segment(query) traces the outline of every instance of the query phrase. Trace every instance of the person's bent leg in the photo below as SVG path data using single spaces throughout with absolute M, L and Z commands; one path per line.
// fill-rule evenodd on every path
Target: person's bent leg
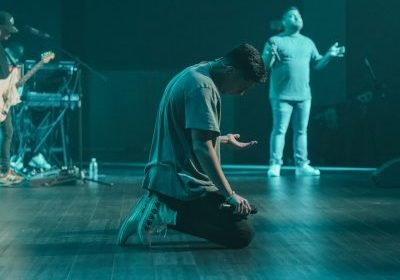
M 249 245 L 254 236 L 254 230 L 246 217 L 234 215 L 232 211 L 228 211 L 219 209 L 220 204 L 224 202 L 225 198 L 221 195 L 216 193 L 208 193 L 206 197 L 188 202 L 175 202 L 162 199 L 168 205 L 173 209 L 177 211 L 176 225 L 170 227 L 172 229 L 206 239 L 214 243 L 230 248 L 243 248 Z

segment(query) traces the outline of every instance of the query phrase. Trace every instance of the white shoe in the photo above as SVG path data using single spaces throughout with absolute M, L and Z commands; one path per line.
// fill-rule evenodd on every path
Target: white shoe
M 169 225 L 176 225 L 176 220 L 177 212 L 171 209 L 164 203 L 158 200 L 157 196 L 153 194 L 147 201 L 145 208 L 138 222 L 137 232 L 140 242 L 146 246 L 151 246 L 153 234 L 159 234 L 163 232 L 165 237 L 168 224 Z
M 34 168 L 38 168 L 41 169 L 41 168 L 45 170 L 49 170 L 51 169 L 51 165 L 49 164 L 41 153 L 39 153 L 29 161 L 28 165 Z
M 281 165 L 275 164 L 272 165 L 271 164 L 268 170 L 268 177 L 279 177 L 280 175 Z
M 10 166 L 15 170 L 22 170 L 24 166 L 23 165 L 23 158 L 21 157 L 13 156 L 11 157 Z
M 320 176 L 320 172 L 318 169 L 314 168 L 308 164 L 303 164 L 305 165 L 296 167 L 295 172 L 296 176 Z
M 21 183 L 24 179 L 23 177 L 17 174 L 11 169 L 10 169 L 5 173 L 0 174 L 0 185 L 3 186 L 7 186 Z
M 125 244 L 129 237 L 135 233 L 136 233 L 139 219 L 140 219 L 146 206 L 147 202 L 149 199 L 149 197 L 147 193 L 140 198 L 136 204 L 132 209 L 129 215 L 124 221 L 121 225 L 119 231 L 117 239 L 117 244 L 121 246 L 125 245 Z

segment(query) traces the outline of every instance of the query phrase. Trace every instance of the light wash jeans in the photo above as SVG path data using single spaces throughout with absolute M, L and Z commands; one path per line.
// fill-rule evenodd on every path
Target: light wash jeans
M 291 118 L 293 118 L 292 124 L 293 132 L 293 145 L 294 157 L 296 166 L 300 166 L 309 162 L 308 158 L 307 143 L 307 130 L 311 106 L 311 100 L 299 101 L 291 101 L 270 99 L 273 119 L 273 127 L 270 138 L 270 165 L 275 164 L 282 165 L 282 159 L 285 142 L 285 137 Z
M 10 154 L 11 142 L 13 134 L 13 129 L 12 122 L 11 113 L 10 111 L 6 118 L 1 124 L 0 122 L 0 172 L 3 173 L 7 172 L 10 166 Z

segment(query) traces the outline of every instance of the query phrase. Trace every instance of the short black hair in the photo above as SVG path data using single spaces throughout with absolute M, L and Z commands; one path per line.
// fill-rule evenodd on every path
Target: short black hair
M 253 46 L 247 43 L 242 43 L 227 53 L 224 57 L 227 61 L 228 64 L 234 67 L 239 70 L 243 73 L 245 79 L 254 81 L 255 82 L 265 82 L 267 77 L 265 66 L 262 58 L 258 50 Z
M 299 12 L 300 12 L 299 8 L 295 6 L 292 6 L 284 10 L 283 14 L 282 12 L 282 17 L 283 19 L 285 15 L 289 12 L 293 10 L 295 10 Z

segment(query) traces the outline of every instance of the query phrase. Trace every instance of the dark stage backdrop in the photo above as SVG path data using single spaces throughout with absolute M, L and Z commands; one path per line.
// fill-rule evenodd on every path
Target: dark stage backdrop
M 323 7 L 323 14 L 318 17 L 312 16 L 320 6 L 317 1 L 204 1 L 200 2 L 186 1 L 121 1 L 112 7 L 113 12 L 110 16 L 110 5 L 87 0 L 86 10 L 90 10 L 87 20 L 87 35 L 84 40 L 87 59 L 109 77 L 109 82 L 104 84 L 94 76 L 90 74 L 88 87 L 90 100 L 85 104 L 89 104 L 88 113 L 89 123 L 102 120 L 111 133 L 103 137 L 96 137 L 105 129 L 101 126 L 91 126 L 87 139 L 92 154 L 99 154 L 111 160 L 116 160 L 127 157 L 132 161 L 145 161 L 151 140 L 155 114 L 163 89 L 170 78 L 184 67 L 203 60 L 213 59 L 222 55 L 233 46 L 244 41 L 250 42 L 261 50 L 267 38 L 275 32 L 270 29 L 270 21 L 279 20 L 283 10 L 292 5 L 298 6 L 304 13 L 306 24 L 304 32 L 315 40 L 322 53 L 336 40 L 344 42 L 345 38 L 344 11 L 344 1 L 337 1 Z M 240 132 L 244 140 L 257 139 L 260 144 L 254 149 L 243 152 L 223 150 L 224 163 L 266 164 L 268 160 L 269 133 L 271 121 L 267 85 L 258 85 L 251 90 L 249 95 L 243 98 L 224 97 L 222 128 L 224 132 Z M 334 65 L 319 75 L 314 89 L 316 104 L 335 104 L 342 101 L 345 95 L 345 63 Z M 113 118 L 108 119 L 101 115 L 111 111 Z M 326 28 L 317 23 L 322 19 L 327 23 Z M 110 101 L 118 106 L 110 109 Z M 290 155 L 291 151 L 290 146 L 286 151 Z M 335 86 L 326 87 L 327 83 Z
M 380 110 L 395 107 L 393 102 L 380 101 L 367 106 L 380 108 L 379 118 L 371 113 L 365 117 L 365 108 L 353 102 L 355 96 L 373 87 L 363 62 L 366 55 L 374 68 L 379 81 L 386 81 L 385 86 L 395 92 L 395 82 L 398 75 L 398 67 L 393 59 L 398 41 L 395 31 L 399 24 L 394 13 L 400 5 L 394 0 L 380 1 L 374 0 L 362 1 L 352 0 L 320 1 L 316 0 L 282 1 L 263 0 L 245 1 L 238 0 L 200 1 L 167 0 L 163 1 L 135 1 L 73 0 L 69 1 L 41 0 L 4 0 L 0 8 L 13 12 L 20 27 L 28 24 L 52 34 L 56 39 L 52 42 L 41 40 L 23 32 L 14 38 L 26 46 L 28 58 L 35 58 L 44 50 L 55 48 L 59 59 L 70 59 L 56 48 L 60 46 L 81 58 L 107 77 L 106 82 L 88 70 L 84 70 L 83 112 L 84 160 L 94 156 L 100 161 L 143 162 L 147 160 L 156 110 L 164 88 L 169 79 L 184 67 L 194 63 L 219 57 L 233 46 L 244 41 L 250 42 L 261 50 L 267 37 L 271 36 L 270 22 L 279 19 L 283 9 L 294 4 L 301 9 L 305 23 L 304 34 L 310 36 L 323 54 L 334 41 L 347 45 L 348 54 L 346 59 L 335 61 L 321 72 L 312 73 L 312 83 L 314 103 L 310 126 L 310 153 L 314 163 L 326 165 L 361 166 L 374 166 L 398 153 L 398 130 L 394 128 L 398 110 Z M 259 145 L 255 149 L 243 152 L 223 151 L 224 163 L 267 164 L 271 115 L 267 95 L 267 85 L 257 85 L 243 98 L 223 98 L 223 132 L 240 132 L 244 140 L 259 139 Z M 73 157 L 77 159 L 76 111 L 71 113 L 70 136 L 74 152 Z M 291 135 L 288 135 L 288 143 L 285 155 L 286 162 L 291 163 Z M 372 132 L 369 124 L 375 121 Z M 362 114 L 352 116 L 349 111 Z
M 151 140 L 156 111 L 164 88 L 171 77 L 183 68 L 203 60 L 208 60 L 220 57 L 232 47 L 242 42 L 250 42 L 261 50 L 267 37 L 271 35 L 270 21 L 278 19 L 284 8 L 294 4 L 303 9 L 303 1 L 268 1 L 260 0 L 248 2 L 242 1 L 119 1 L 111 7 L 108 2 L 88 0 L 84 8 L 87 12 L 86 35 L 82 40 L 87 60 L 108 77 L 109 81 L 104 83 L 94 75 L 88 74 L 86 108 L 86 126 L 88 130 L 85 139 L 88 155 L 96 155 L 107 160 L 146 161 Z M 268 126 L 271 121 L 267 101 L 267 84 L 253 88 L 249 98 L 224 98 L 222 128 L 224 132 L 240 132 L 245 140 L 256 139 L 260 141 L 259 147 L 241 154 L 227 150 L 223 150 L 223 158 L 225 163 L 242 163 L 265 164 L 268 156 L 267 147 L 267 129 L 259 130 Z M 256 110 L 261 113 L 258 117 L 250 113 Z M 253 127 L 253 130 L 241 129 L 244 127 Z
M 370 1 L 353 0 L 348 2 L 347 16 L 348 20 L 347 29 L 349 47 L 347 69 L 348 77 L 347 87 L 348 103 L 352 104 L 346 111 L 350 112 L 351 120 L 349 126 L 355 128 L 348 133 L 349 140 L 354 143 L 353 147 L 348 149 L 345 154 L 345 160 L 354 165 L 373 164 L 380 164 L 394 157 L 400 157 L 400 68 L 398 56 L 400 41 L 400 37 L 397 31 L 400 26 L 400 20 L 396 13 L 400 8 L 400 2 L 395 0 L 380 1 L 376 0 Z
M 380 1 L 376 0 L 353 0 L 346 2 L 346 40 L 347 46 L 346 69 L 346 99 L 333 106 L 316 106 L 310 125 L 310 151 L 322 165 L 377 166 L 388 160 L 400 156 L 400 131 L 399 127 L 400 115 L 400 96 L 399 92 L 400 80 L 400 67 L 397 56 L 400 39 L 396 31 L 400 26 L 400 21 L 396 14 L 400 7 L 400 2 L 395 0 Z

